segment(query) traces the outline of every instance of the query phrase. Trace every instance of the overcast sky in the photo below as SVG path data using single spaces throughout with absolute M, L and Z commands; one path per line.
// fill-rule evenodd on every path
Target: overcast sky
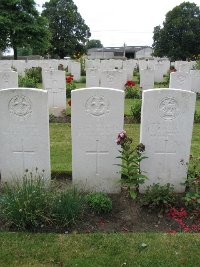
M 161 25 L 165 18 L 166 13 L 185 1 L 177 0 L 124 0 L 120 1 L 114 0 L 74 0 L 74 2 L 78 8 L 78 10 L 85 22 L 89 27 L 91 31 L 91 39 L 99 39 L 104 46 L 123 46 L 124 43 L 131 46 L 138 45 L 147 45 L 151 46 L 153 41 L 153 30 L 156 25 Z M 50 1 L 46 0 L 34 0 L 39 5 L 37 10 L 41 11 L 42 4 Z M 188 1 L 189 2 L 200 5 L 200 0 Z

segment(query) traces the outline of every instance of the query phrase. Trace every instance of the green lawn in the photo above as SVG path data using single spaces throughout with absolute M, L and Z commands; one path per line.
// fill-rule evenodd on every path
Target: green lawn
M 51 163 L 52 171 L 55 172 L 71 172 L 71 128 L 70 124 L 56 123 L 50 123 L 50 127 L 51 149 Z M 193 134 L 191 152 L 192 153 L 194 157 L 200 157 L 200 124 L 194 124 L 193 130 Z M 125 130 L 126 130 L 129 136 L 133 138 L 133 145 L 136 146 L 139 142 L 139 138 L 140 124 L 126 124 L 125 126 Z
M 198 267 L 200 264 L 200 256 L 199 252 L 200 246 L 200 238 L 199 234 L 175 234 L 135 233 L 123 234 L 125 233 L 105 234 L 100 233 L 92 234 L 41 234 L 19 233 L 0 233 L 1 246 L 0 253 L 0 267 L 6 267 L 17 266 L 24 267 L 32 266 L 39 267 L 50 267 L 54 266 L 67 267 L 124 267 L 122 266 L 131 267 L 135 266 L 142 267 Z

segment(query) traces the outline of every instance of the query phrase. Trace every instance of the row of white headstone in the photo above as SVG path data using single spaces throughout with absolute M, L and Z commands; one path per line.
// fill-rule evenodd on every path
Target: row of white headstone
M 112 193 L 120 192 L 120 167 L 116 164 L 120 164 L 119 150 L 116 140 L 118 133 L 122 131 L 124 126 L 124 92 L 120 90 L 107 88 L 86 88 L 72 91 L 71 129 L 72 139 L 72 178 L 74 185 L 86 191 L 100 191 Z M 185 181 L 187 174 L 187 167 L 189 159 L 196 95 L 192 92 L 176 89 L 151 89 L 143 92 L 140 141 L 146 146 L 144 154 L 148 158 L 142 161 L 141 169 L 149 179 L 140 187 L 140 191 L 144 192 L 146 186 L 155 183 L 165 184 L 170 183 L 174 185 L 176 192 L 184 192 L 184 187 L 181 183 Z M 50 153 L 48 105 L 48 93 L 44 90 L 20 88 L 0 90 L 0 145 L 1 149 L 0 158 L 0 167 L 1 181 L 3 182 L 21 178 L 26 170 L 35 174 L 36 170 L 46 179 L 50 179 L 51 175 L 50 164 Z
M 47 90 L 48 92 L 48 102 L 49 112 L 55 116 L 62 116 L 63 109 L 64 110 L 66 110 L 66 86 L 65 71 L 58 70 L 54 70 L 50 69 L 51 70 L 43 70 L 42 72 L 43 88 Z M 4 70 L 5 71 L 0 71 L 0 89 L 11 88 L 17 88 L 18 86 L 18 73 L 14 71 Z
M 23 60 L 0 60 L 0 71 L 11 71 L 12 68 L 16 69 L 19 75 L 25 76 L 25 70 L 34 67 L 41 67 L 43 71 L 44 70 L 49 70 L 51 69 L 58 70 L 59 65 L 62 64 L 64 68 L 68 68 L 68 72 L 69 72 L 74 76 L 74 80 L 75 80 L 79 81 L 81 77 L 81 67 L 80 62 L 71 60 L 31 60 L 27 61 Z

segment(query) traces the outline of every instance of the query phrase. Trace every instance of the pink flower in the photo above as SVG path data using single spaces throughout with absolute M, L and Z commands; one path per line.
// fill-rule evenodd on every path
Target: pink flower
M 117 145 L 120 145 L 122 140 L 123 140 L 127 137 L 126 133 L 127 132 L 123 130 L 123 131 L 120 132 L 117 137 L 116 141 Z

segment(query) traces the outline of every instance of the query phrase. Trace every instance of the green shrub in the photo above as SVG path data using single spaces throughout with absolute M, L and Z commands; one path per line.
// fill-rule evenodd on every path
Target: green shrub
M 53 195 L 49 192 L 48 187 L 45 182 L 42 176 L 32 177 L 32 173 L 27 173 L 23 178 L 21 182 L 17 181 L 11 185 L 6 185 L 2 194 L 1 193 L 0 201 L 1 213 L 4 219 L 9 225 L 13 225 L 21 230 L 32 230 L 36 228 L 41 227 L 50 223 L 50 217 L 49 213 L 50 209 L 49 206 Z
M 131 115 L 132 115 L 135 122 L 140 122 L 141 120 L 141 112 L 142 100 L 140 99 L 134 99 L 133 101 L 133 105 L 131 107 Z
M 132 99 L 130 98 L 136 99 L 140 99 L 141 97 L 141 91 L 139 87 L 137 86 L 132 87 L 130 86 L 131 87 L 126 87 L 125 92 L 125 98 Z
M 104 193 L 100 192 L 96 192 L 98 193 L 90 193 L 85 196 L 86 203 L 88 204 L 92 211 L 93 211 L 99 214 L 111 212 L 112 210 L 112 201 L 110 197 Z
M 196 123 L 200 123 L 200 114 L 198 113 L 196 112 L 198 111 L 195 111 L 194 116 L 194 122 Z
M 35 83 L 42 83 L 42 68 L 40 67 L 33 67 L 29 69 L 26 69 L 25 73 L 25 77 L 26 76 L 31 79 L 33 79 L 37 82 Z
M 56 225 L 64 227 L 66 226 L 70 226 L 76 222 L 80 217 L 82 213 L 84 205 L 84 199 L 82 195 L 75 189 L 71 190 L 68 190 L 59 192 L 55 197 L 52 206 L 52 214 L 53 220 Z
M 34 78 L 30 78 L 27 76 L 23 77 L 21 76 L 19 76 L 19 87 L 32 88 L 37 88 L 37 83 L 35 79 Z
M 200 213 L 200 158 L 193 158 L 191 154 L 190 159 L 189 166 L 187 175 L 187 179 L 185 183 L 186 187 L 186 192 L 184 198 L 183 196 L 183 200 L 187 208 L 190 209 L 194 210 L 199 213 Z
M 146 191 L 145 192 L 142 196 L 140 201 L 142 206 L 147 206 L 150 210 L 154 210 L 159 209 L 164 211 L 165 209 L 170 207 L 175 204 L 176 201 L 174 191 L 173 186 L 168 183 L 164 185 L 161 185 L 158 183 L 152 185 L 147 187 Z

